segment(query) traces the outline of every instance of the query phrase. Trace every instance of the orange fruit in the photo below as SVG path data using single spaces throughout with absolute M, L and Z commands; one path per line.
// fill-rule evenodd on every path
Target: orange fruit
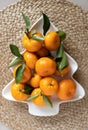
M 29 95 L 24 93 L 24 84 L 18 84 L 14 83 L 11 87 L 11 93 L 14 99 L 15 98 L 17 100 L 22 101 L 26 100 L 29 96 Z
M 59 85 L 57 93 L 57 97 L 62 100 L 68 100 L 72 98 L 73 98 L 74 95 L 76 91 L 76 85 L 74 81 L 72 79 L 68 78 L 69 79 L 64 79 L 59 82 Z
M 31 38 L 29 39 L 25 33 L 22 40 L 22 43 L 24 47 L 25 48 L 30 52 L 36 52 L 37 51 L 42 47 L 43 41 L 41 41 L 35 40 Z M 38 32 L 35 34 L 33 35 L 40 36 L 42 37 L 42 34 Z
M 35 96 L 33 95 L 38 94 L 40 95 L 32 100 L 34 104 L 38 105 L 39 106 L 46 106 L 46 104 L 43 99 L 42 92 L 40 88 L 36 88 L 32 91 L 31 96 Z
M 31 78 L 32 74 L 30 69 L 26 66 L 25 67 L 22 78 L 20 82 L 21 83 L 25 83 Z M 22 64 L 18 65 L 14 68 L 13 75 L 15 78 L 16 76 L 16 72 L 19 66 L 22 66 L 20 65 Z
M 44 95 L 51 96 L 55 94 L 57 92 L 58 88 L 58 82 L 56 81 L 57 80 L 51 77 L 46 77 L 40 80 L 40 89 L 43 91 Z
M 48 50 L 44 47 L 43 47 L 39 50 L 38 50 L 36 54 L 40 57 L 44 57 L 49 55 L 49 50 Z
M 35 65 L 35 71 L 41 76 L 48 76 L 54 74 L 56 70 L 56 62 L 53 60 L 47 57 L 43 57 L 38 60 L 37 61 Z
M 60 71 L 56 70 L 57 71 L 53 74 L 56 76 L 62 76 L 62 77 L 68 74 L 70 70 L 69 64 L 68 66 L 64 68 L 64 69 Z
M 27 66 L 31 69 L 34 69 L 35 68 L 35 64 L 38 59 L 36 55 L 30 52 L 26 51 L 25 51 L 23 55 L 25 61 Z
M 50 32 L 46 34 L 44 39 L 45 47 L 49 50 L 51 51 L 56 50 L 59 48 L 60 44 L 60 38 L 57 33 L 52 31 L 53 32 Z
M 34 74 L 30 80 L 29 83 L 32 87 L 36 88 L 39 87 L 40 79 L 41 81 L 42 77 L 36 73 L 34 73 Z

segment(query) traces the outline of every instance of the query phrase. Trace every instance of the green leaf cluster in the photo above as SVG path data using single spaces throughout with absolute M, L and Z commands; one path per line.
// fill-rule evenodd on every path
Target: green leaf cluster
M 28 38 L 30 39 L 31 38 L 35 40 L 41 41 L 45 39 L 44 38 L 39 36 L 33 36 L 32 38 L 32 35 L 36 33 L 36 30 L 31 30 L 30 35 L 29 33 L 30 27 L 31 27 L 29 18 L 27 17 L 29 16 L 25 16 L 27 15 L 22 12 L 22 14 L 26 27 L 26 31 L 25 32 Z M 50 21 L 47 15 L 43 13 L 42 12 L 43 18 L 43 35 L 47 35 L 46 34 L 50 27 Z M 64 41 L 66 37 L 66 33 L 63 31 L 60 30 L 58 31 L 57 32 L 60 37 L 60 41 Z
M 21 81 L 25 67 L 25 65 L 21 65 L 17 68 L 16 73 L 16 78 L 15 76 L 16 83 L 19 83 Z
M 22 65 L 19 66 L 16 71 L 16 75 L 15 79 L 16 83 L 19 83 L 21 81 L 25 67 L 25 64 L 23 64 L 24 62 L 24 59 L 22 54 L 20 54 L 20 52 L 17 46 L 12 44 L 10 44 L 10 49 L 12 53 L 12 54 L 16 56 L 16 59 L 9 64 L 9 67 L 11 67 L 18 64 L 22 63 L 22 64 Z
M 43 41 L 45 39 L 42 37 L 34 35 L 34 33 L 35 35 L 37 31 L 36 30 L 32 30 L 29 32 L 31 26 L 30 25 L 30 21 L 28 17 L 29 16 L 26 16 L 23 12 L 22 14 L 23 18 L 26 25 L 26 31 L 25 32 L 28 38 L 30 39 L 31 38 L 38 41 Z

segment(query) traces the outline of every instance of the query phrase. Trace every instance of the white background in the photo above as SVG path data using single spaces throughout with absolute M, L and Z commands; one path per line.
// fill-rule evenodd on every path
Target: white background
M 82 7 L 83 9 L 88 10 L 88 0 L 67 0 Z M 0 0 L 0 10 L 1 10 L 7 6 L 11 4 L 13 4 L 17 2 L 18 1 L 20 0 Z

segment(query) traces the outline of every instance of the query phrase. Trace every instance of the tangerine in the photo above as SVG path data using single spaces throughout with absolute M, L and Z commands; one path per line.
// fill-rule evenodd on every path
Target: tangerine
M 45 47 L 49 50 L 51 51 L 56 50 L 59 48 L 60 44 L 60 39 L 59 35 L 55 32 L 52 31 L 52 32 L 47 33 L 44 38 Z
M 43 41 L 35 40 L 31 38 L 28 38 L 26 34 L 25 33 L 22 39 L 22 43 L 24 47 L 25 48 L 30 52 L 36 52 L 42 47 Z M 42 38 L 42 34 L 38 32 L 35 34 L 33 35 L 36 36 L 41 36 Z
M 22 78 L 20 82 L 21 83 L 25 83 L 31 78 L 32 74 L 30 69 L 26 66 L 25 65 L 25 69 L 24 69 Z M 20 68 L 21 65 L 22 64 L 18 65 L 14 68 L 13 75 L 15 78 L 16 76 L 16 72 L 19 66 Z
M 43 57 L 38 60 L 37 61 L 35 65 L 35 71 L 41 76 L 48 76 L 54 74 L 56 70 L 56 62 L 54 60 L 47 57 Z
M 22 101 L 26 100 L 29 96 L 29 95 L 24 93 L 24 84 L 19 83 L 19 84 L 14 83 L 11 87 L 11 93 L 14 99 L 15 98 L 17 100 Z
M 39 50 L 38 50 L 36 54 L 40 57 L 44 57 L 49 55 L 49 50 L 48 50 L 44 47 L 43 47 Z
M 32 87 L 36 88 L 39 87 L 40 79 L 41 81 L 42 77 L 36 73 L 34 73 L 34 74 L 30 80 L 29 83 Z
M 62 100 L 68 100 L 72 98 L 73 98 L 74 95 L 76 91 L 76 85 L 73 79 L 67 78 L 69 79 L 64 79 L 59 82 L 59 85 L 57 93 L 57 97 Z
M 44 102 L 42 92 L 40 88 L 36 88 L 32 91 L 31 96 L 35 96 L 34 95 L 38 94 L 38 96 L 32 100 L 34 104 L 38 105 L 39 106 L 46 106 L 46 103 Z
M 52 96 L 52 95 L 56 94 L 56 93 L 58 89 L 58 82 L 56 81 L 57 80 L 51 77 L 46 77 L 40 80 L 40 88 L 43 92 L 44 94 L 48 96 Z
M 33 53 L 26 51 L 25 51 L 23 55 L 25 61 L 27 66 L 31 69 L 34 69 L 35 68 L 35 64 L 38 59 L 36 55 Z

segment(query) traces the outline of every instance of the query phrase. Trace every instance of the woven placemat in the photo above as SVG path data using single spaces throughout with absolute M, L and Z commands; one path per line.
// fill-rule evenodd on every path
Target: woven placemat
M 0 13 L 0 121 L 4 122 L 7 125 L 13 130 L 88 130 L 88 96 L 87 98 L 88 90 L 88 12 L 85 11 L 81 9 L 81 8 L 70 3 L 65 0 L 22 0 L 16 4 L 8 7 L 2 11 Z M 21 44 L 21 38 L 23 34 L 25 25 L 22 18 L 21 13 L 22 12 L 26 13 L 30 18 L 32 22 L 33 23 L 34 23 L 36 19 L 40 17 L 41 13 L 41 11 L 42 11 L 47 14 L 52 22 L 60 29 L 66 32 L 67 36 L 66 40 L 65 41 L 64 46 L 66 50 L 77 62 L 79 66 L 79 68 L 75 74 L 74 76 L 77 80 L 84 88 L 86 92 L 86 96 L 81 100 L 76 102 L 62 104 L 60 107 L 60 112 L 58 115 L 50 117 L 36 117 L 29 114 L 28 113 L 28 108 L 26 104 L 17 103 L 11 102 L 3 98 L 1 94 L 2 90 L 7 83 L 12 79 L 12 76 L 10 70 L 8 69 L 8 65 L 12 59 L 13 57 L 10 51 L 9 46 L 10 43 L 17 44 L 15 45 L 19 46 L 21 52 L 23 48 Z

